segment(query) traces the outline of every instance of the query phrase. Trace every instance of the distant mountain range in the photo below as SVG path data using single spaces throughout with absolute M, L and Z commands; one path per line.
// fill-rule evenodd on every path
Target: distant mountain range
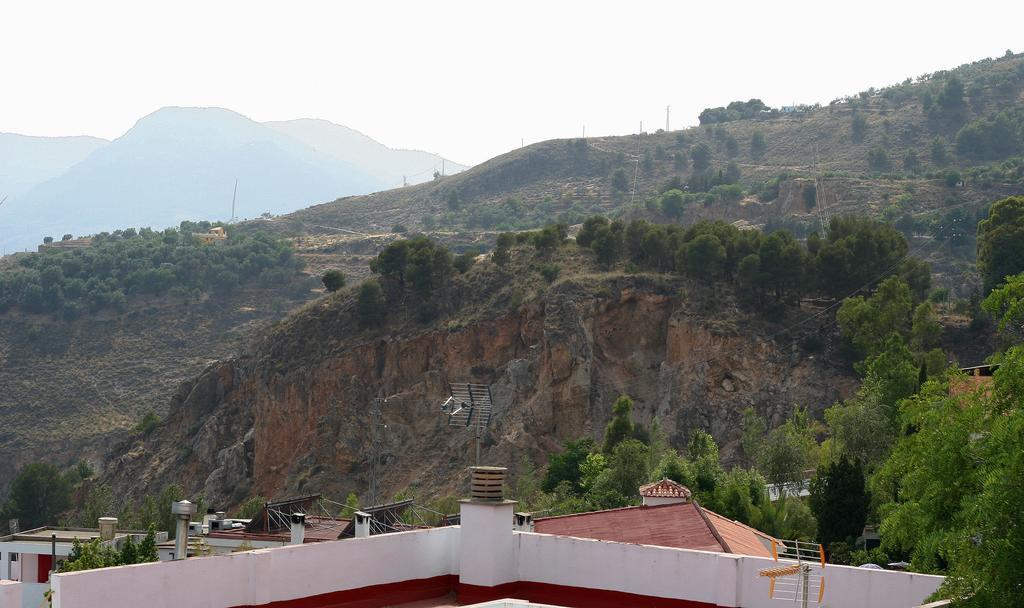
M 228 220 L 231 216 L 232 193 L 237 179 L 236 218 L 252 218 L 266 212 L 275 214 L 289 212 L 315 203 L 430 180 L 435 170 L 456 173 L 467 168 L 431 153 L 409 150 L 393 150 L 354 130 L 325 121 L 306 119 L 261 124 L 227 109 L 168 107 L 140 119 L 125 135 L 112 141 L 86 137 L 44 138 L 0 133 L 0 197 L 10 196 L 0 210 L 0 246 L 8 252 L 35 247 L 45 236 L 82 235 L 131 226 L 169 227 L 186 220 Z

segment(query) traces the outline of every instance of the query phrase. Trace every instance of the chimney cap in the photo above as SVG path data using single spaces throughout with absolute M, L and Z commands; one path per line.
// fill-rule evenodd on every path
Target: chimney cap
M 668 478 L 664 478 L 659 481 L 644 485 L 639 488 L 639 492 L 642 497 L 651 498 L 680 498 L 688 500 L 692 497 L 692 492 L 685 486 Z
M 196 505 L 187 500 L 180 501 L 173 501 L 171 505 L 171 512 L 175 515 L 192 515 L 196 513 L 197 509 Z
M 490 466 L 476 466 L 470 467 L 471 475 L 471 502 L 503 502 L 503 493 L 506 468 Z
M 291 523 L 296 524 L 301 524 L 305 522 L 306 515 L 302 513 L 292 513 L 290 517 L 291 519 Z

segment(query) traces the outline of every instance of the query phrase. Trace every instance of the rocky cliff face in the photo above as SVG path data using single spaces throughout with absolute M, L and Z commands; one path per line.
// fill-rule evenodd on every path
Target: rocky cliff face
M 461 492 L 462 469 L 473 462 L 473 440 L 468 430 L 448 427 L 437 408 L 447 395 L 447 382 L 473 381 L 492 384 L 496 410 L 491 428 L 483 438 L 482 463 L 515 467 L 525 455 L 539 464 L 566 439 L 601 434 L 616 396 L 627 393 L 636 400 L 635 419 L 648 424 L 656 416 L 676 447 L 683 446 L 694 428 L 708 429 L 724 446 L 724 456 L 735 455 L 742 409 L 750 405 L 779 423 L 797 403 L 818 411 L 851 393 L 855 380 L 829 360 L 828 351 L 809 356 L 791 343 L 764 339 L 780 328 L 736 312 L 701 313 L 700 298 L 688 296 L 677 282 L 620 275 L 594 287 L 567 280 L 513 310 L 454 329 L 437 326 L 406 335 L 368 338 L 341 321 L 345 307 L 315 306 L 260 342 L 245 356 L 211 365 L 173 398 L 168 419 L 147 441 L 124 445 L 103 476 L 125 496 L 157 491 L 172 481 L 221 505 L 233 505 L 252 495 L 279 496 L 318 491 L 337 498 L 353 490 L 365 498 L 373 453 L 377 453 L 381 497 L 408 488 L 421 497 Z M 379 418 L 374 416 L 375 397 L 386 397 Z M 300 349 L 285 344 L 285 336 L 307 346 Z

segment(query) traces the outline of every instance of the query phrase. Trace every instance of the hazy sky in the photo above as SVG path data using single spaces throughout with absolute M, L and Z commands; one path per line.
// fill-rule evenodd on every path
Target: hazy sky
M 613 2 L 344 2 L 92 1 L 59 2 L 3 0 L 0 4 L 0 131 L 40 135 L 90 134 L 112 139 L 124 133 L 140 117 L 166 105 L 222 106 L 261 121 L 306 117 L 322 118 L 356 128 L 390 146 L 426 149 L 465 163 L 477 163 L 525 142 L 579 135 L 584 123 L 588 135 L 628 133 L 665 126 L 665 105 L 672 105 L 672 128 L 694 124 L 701 108 L 757 96 L 770 105 L 819 102 L 985 57 L 1024 49 L 1024 3 L 1018 0 L 955 2 L 642 2 L 636 0 Z

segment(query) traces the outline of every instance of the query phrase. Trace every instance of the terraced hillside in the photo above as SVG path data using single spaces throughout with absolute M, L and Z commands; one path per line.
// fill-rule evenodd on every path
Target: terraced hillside
M 547 141 L 509 152 L 462 173 L 415 186 L 337 200 L 267 221 L 254 222 L 252 226 L 291 235 L 389 233 L 395 225 L 426 231 L 523 229 L 558 220 L 573 224 L 594 213 L 625 218 L 676 219 L 686 224 L 701 219 L 743 220 L 755 225 L 788 227 L 799 233 L 820 229 L 832 215 L 855 212 L 907 223 L 906 233 L 929 239 L 954 221 L 968 224 L 962 231 L 973 235 L 973 222 L 991 201 L 1024 191 L 1024 163 L 1013 155 L 1024 153 L 1024 56 L 1018 54 L 982 61 L 879 90 L 872 89 L 822 107 L 797 108 L 792 112 L 761 112 L 752 117 L 675 131 L 626 136 Z M 701 195 L 670 215 L 657 205 L 657 195 L 675 186 Z M 942 257 L 971 264 L 974 250 L 969 242 L 952 256 L 949 247 Z M 1001 129 L 1010 132 L 1007 141 L 990 141 Z M 701 167 L 698 149 L 708 152 L 707 169 Z M 734 182 L 741 188 L 713 188 Z

